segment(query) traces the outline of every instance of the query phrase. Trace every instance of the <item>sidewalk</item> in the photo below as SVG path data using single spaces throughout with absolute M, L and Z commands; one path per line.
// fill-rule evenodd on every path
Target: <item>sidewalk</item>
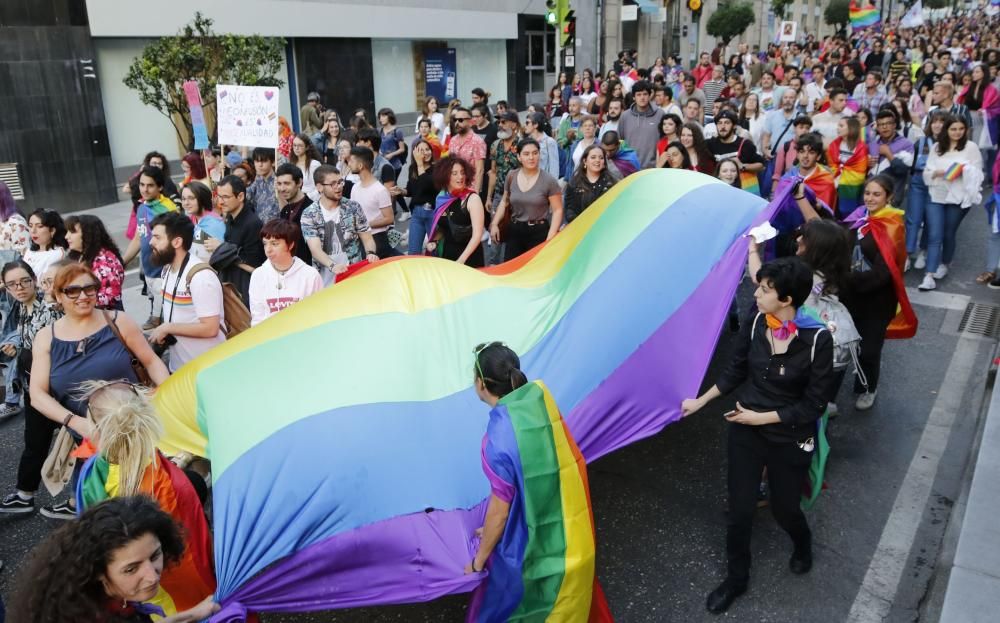
M 958 528 L 958 541 L 939 620 L 945 622 L 984 623 L 998 620 L 997 608 L 1000 591 L 1000 498 L 997 494 L 997 484 L 1000 480 L 1000 392 L 994 387 L 987 412 L 980 447 L 974 463 L 972 481 L 967 497 L 965 510 Z

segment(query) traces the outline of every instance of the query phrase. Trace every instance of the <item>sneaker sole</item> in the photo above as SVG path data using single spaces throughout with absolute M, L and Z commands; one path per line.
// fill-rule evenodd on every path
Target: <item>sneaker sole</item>
M 32 507 L 16 508 L 0 508 L 0 514 L 24 514 L 31 513 L 35 510 L 33 506 Z
M 71 520 L 76 519 L 76 514 L 69 515 L 62 513 L 56 513 L 43 508 L 38 512 L 43 516 L 51 519 L 62 520 Z

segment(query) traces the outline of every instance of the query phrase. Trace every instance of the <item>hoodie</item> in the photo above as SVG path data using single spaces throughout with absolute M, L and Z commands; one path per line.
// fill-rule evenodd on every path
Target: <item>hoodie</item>
M 250 278 L 249 292 L 251 319 L 251 326 L 255 326 L 269 317 L 314 293 L 322 289 L 323 285 L 321 277 L 316 269 L 295 256 L 291 268 L 282 275 L 273 266 L 270 260 L 266 260 L 261 266 L 255 269 Z
M 622 114 L 618 124 L 618 133 L 635 151 L 640 161 L 640 168 L 650 168 L 655 165 L 656 157 L 656 146 L 660 138 L 659 127 L 665 112 L 661 109 L 651 104 L 646 111 L 639 111 L 635 104 Z

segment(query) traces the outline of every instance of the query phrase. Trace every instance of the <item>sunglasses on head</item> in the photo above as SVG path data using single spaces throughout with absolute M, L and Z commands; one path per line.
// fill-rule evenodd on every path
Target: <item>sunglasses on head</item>
M 70 299 L 73 300 L 80 298 L 81 294 L 89 298 L 96 296 L 98 289 L 98 284 L 89 284 L 84 286 L 77 285 L 73 285 L 62 288 L 62 293 Z

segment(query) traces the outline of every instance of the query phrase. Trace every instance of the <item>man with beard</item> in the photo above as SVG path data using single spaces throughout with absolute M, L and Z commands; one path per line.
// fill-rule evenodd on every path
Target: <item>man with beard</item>
M 759 87 L 751 92 L 758 95 L 759 107 L 762 112 L 769 112 L 778 109 L 781 101 L 784 88 L 776 85 L 775 73 L 766 70 L 762 75 Z
M 151 332 L 148 339 L 153 344 L 167 347 L 169 370 L 173 373 L 187 362 L 226 340 L 222 328 L 224 322 L 223 293 L 221 282 L 213 270 L 200 268 L 190 277 L 193 267 L 205 265 L 192 260 L 190 252 L 195 227 L 186 215 L 176 211 L 162 214 L 153 219 L 151 227 L 152 262 L 162 268 L 162 289 L 160 293 L 162 300 L 162 323 Z
M 449 143 L 449 154 L 464 160 L 474 168 L 474 178 L 468 181 L 468 187 L 477 190 L 481 188 L 485 170 L 485 162 L 487 155 L 487 146 L 483 137 L 473 131 L 471 127 L 472 115 L 470 109 L 459 107 L 452 112 L 452 137 Z
M 716 118 L 717 136 L 707 140 L 706 144 L 710 152 L 714 155 L 717 163 L 729 159 L 735 160 L 739 171 L 754 174 L 754 176 L 765 168 L 763 160 L 758 154 L 756 147 L 751 140 L 737 137 L 736 130 L 738 119 L 737 115 L 729 109 L 721 111 Z
M 492 165 L 489 147 L 497 140 L 498 128 L 491 120 L 491 115 L 487 103 L 477 103 L 471 109 L 471 131 L 482 137 L 487 148 L 484 163 L 484 172 L 490 172 Z M 488 176 L 483 174 L 481 185 L 478 189 L 480 195 L 484 200 L 485 206 L 489 183 Z M 476 99 L 476 91 L 482 92 L 482 89 L 475 89 L 472 97 Z M 486 98 L 485 91 L 483 97 Z
M 615 98 L 609 101 L 606 116 L 606 120 L 602 126 L 598 135 L 599 140 L 608 132 L 613 131 L 617 132 L 621 115 L 624 109 L 624 101 L 619 98 Z
M 303 173 L 296 165 L 289 163 L 284 163 L 278 167 L 276 174 L 275 188 L 280 198 L 286 203 L 280 212 L 280 218 L 293 223 L 299 227 L 299 239 L 295 244 L 294 254 L 309 266 L 312 262 L 312 255 L 301 232 L 301 220 L 305 209 L 312 205 L 313 201 L 302 192 L 303 182 Z
M 177 206 L 167 197 L 162 194 L 166 179 L 163 170 L 154 166 L 145 166 L 141 171 L 139 177 L 139 189 L 142 202 L 138 207 L 136 232 L 123 255 L 123 265 L 127 266 L 137 255 L 140 259 L 140 268 L 146 280 L 146 292 L 151 301 L 151 313 L 142 330 L 150 330 L 158 325 L 162 317 L 157 301 L 161 285 L 158 278 L 160 273 L 159 267 L 151 262 L 151 249 L 150 244 L 151 222 L 157 215 L 178 210 Z

